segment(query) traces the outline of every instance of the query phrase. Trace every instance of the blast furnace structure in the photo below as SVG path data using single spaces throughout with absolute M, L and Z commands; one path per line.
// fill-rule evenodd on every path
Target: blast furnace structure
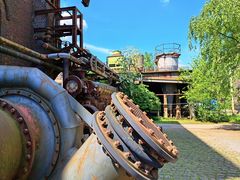
M 159 45 L 155 49 L 155 60 L 156 68 L 153 70 L 147 70 L 142 72 L 143 79 L 143 83 L 149 85 L 149 89 L 155 93 L 159 97 L 162 104 L 161 111 L 163 116 L 167 118 L 168 117 L 175 117 L 179 118 L 184 117 L 188 117 L 189 115 L 188 105 L 186 99 L 182 98 L 183 93 L 182 91 L 187 89 L 187 83 L 180 79 L 180 75 L 183 71 L 179 69 L 179 58 L 181 54 L 181 48 L 180 44 L 174 43 L 167 43 Z

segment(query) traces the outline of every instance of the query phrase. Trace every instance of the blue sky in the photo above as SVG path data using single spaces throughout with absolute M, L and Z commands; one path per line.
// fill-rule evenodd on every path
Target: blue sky
M 137 48 L 142 52 L 149 52 L 154 54 L 154 50 L 156 45 L 164 43 L 169 43 L 173 42 L 181 44 L 182 48 L 182 53 L 179 64 L 184 65 L 188 65 L 197 53 L 195 52 L 189 52 L 188 45 L 188 30 L 189 22 L 192 16 L 197 16 L 200 12 L 206 0 L 91 0 L 90 6 L 87 8 L 83 7 L 79 0 L 62 0 L 62 6 L 77 6 L 84 15 L 85 24 L 84 35 L 84 39 L 85 47 L 89 49 L 94 55 L 98 56 L 101 60 L 105 62 L 106 58 L 109 54 L 111 50 L 120 50 L 125 49 L 128 47 L 133 47 Z

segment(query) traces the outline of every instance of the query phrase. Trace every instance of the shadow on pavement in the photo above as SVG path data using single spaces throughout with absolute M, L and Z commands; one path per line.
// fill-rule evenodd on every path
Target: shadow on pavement
M 179 124 L 174 125 L 160 124 L 163 128 L 164 132 L 166 132 L 171 140 L 172 140 L 179 150 L 180 154 L 178 161 L 174 164 L 170 163 L 166 164 L 159 172 L 159 179 L 163 179 L 186 180 L 191 179 L 195 180 L 200 179 L 214 179 L 240 179 L 240 169 L 230 161 L 221 155 L 189 131 Z
M 230 130 L 240 131 L 240 124 L 226 124 L 228 125 L 223 125 L 219 127 L 219 129 Z

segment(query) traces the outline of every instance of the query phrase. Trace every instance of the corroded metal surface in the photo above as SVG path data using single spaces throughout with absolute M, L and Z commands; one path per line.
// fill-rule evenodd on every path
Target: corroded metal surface
M 47 161 L 50 161 L 51 167 L 47 170 L 49 171 L 46 176 L 50 175 L 56 165 L 59 154 L 60 148 L 60 138 L 59 125 L 49 107 L 45 101 L 36 95 L 32 92 L 28 90 L 20 89 L 16 88 L 12 89 L 5 89 L 1 88 L 0 97 L 9 101 L 16 106 L 18 110 L 20 110 L 22 115 L 26 118 L 29 126 L 30 126 L 30 130 L 35 141 L 37 148 L 37 152 L 35 155 L 35 162 L 39 161 L 40 158 L 42 163 L 47 164 Z M 40 173 L 41 169 L 39 166 L 43 166 L 39 163 L 35 164 L 31 171 L 30 177 L 36 170 L 37 168 Z M 40 118 L 44 119 L 45 121 L 49 121 L 53 126 L 52 128 L 46 125 Z M 55 142 L 53 145 L 45 140 L 50 137 L 54 139 L 50 140 Z M 52 132 L 47 133 L 47 129 L 45 130 L 46 127 L 52 129 Z M 44 146 L 48 145 L 48 152 L 46 152 Z M 51 155 L 52 149 L 54 149 L 54 153 L 52 157 Z M 41 159 L 42 155 L 46 158 Z M 52 159 L 48 160 L 50 155 Z M 51 134 L 53 133 L 55 134 L 52 137 Z M 29 142 L 27 144 L 35 144 Z M 48 116 L 50 117 L 46 117 L 46 113 Z
M 106 109 L 106 115 L 108 119 L 111 119 L 110 123 L 117 134 L 119 134 L 121 139 L 124 141 L 131 151 L 134 151 L 137 156 L 140 156 L 142 161 L 152 165 L 154 167 L 158 168 L 162 166 L 161 161 L 160 163 L 152 157 L 148 151 L 147 152 L 146 146 L 144 149 L 143 142 L 143 141 L 133 128 L 123 119 L 119 119 L 121 118 L 121 116 L 117 118 L 112 110 L 111 106 L 108 106 Z
M 65 166 L 71 158 L 74 153 L 82 145 L 81 136 L 80 121 L 82 120 L 92 127 L 98 137 L 99 142 L 105 153 L 104 156 L 111 158 L 111 163 L 106 162 L 108 166 L 123 169 L 131 176 L 138 179 L 157 179 L 158 175 L 157 170 L 162 167 L 165 162 L 174 162 L 177 158 L 178 151 L 164 133 L 161 132 L 161 128 L 157 127 L 134 103 L 121 93 L 114 93 L 112 96 L 112 104 L 106 107 L 105 112 L 97 112 L 93 115 L 89 112 L 63 89 L 39 70 L 31 68 L 23 68 L 0 66 L 0 97 L 10 102 L 15 105 L 7 108 L 18 120 L 20 116 L 24 119 L 20 128 L 24 138 L 22 145 L 27 149 L 23 156 L 25 160 L 21 169 L 25 172 L 27 177 L 36 179 L 49 178 L 59 178 Z M 83 160 L 87 159 L 89 163 L 92 157 L 90 154 L 88 157 L 82 156 Z M 95 165 L 96 169 L 103 168 L 99 165 Z M 85 164 L 83 169 L 86 169 L 89 164 Z M 34 144 L 36 144 L 36 152 L 34 149 Z M 32 141 L 29 140 L 31 135 Z M 93 172 L 97 174 L 97 170 Z M 95 156 L 96 160 L 99 157 Z M 34 132 L 32 136 L 31 132 Z
M 34 137 L 36 137 L 36 152 L 34 158 L 35 159 L 32 168 L 29 168 L 30 173 L 29 178 L 41 179 L 54 176 L 56 172 L 56 169 L 61 169 L 64 164 L 68 161 L 65 156 L 74 146 L 79 147 L 81 140 L 75 138 L 78 134 L 78 128 L 80 125 L 79 119 L 77 119 L 69 101 L 67 92 L 55 82 L 47 76 L 35 68 L 22 68 L 16 67 L 0 66 L 0 96 L 13 104 L 17 104 L 16 110 L 21 111 L 25 118 L 31 119 L 34 121 L 29 121 L 34 133 Z M 0 143 L 0 150 L 2 146 Z M 36 128 L 34 127 L 36 122 Z M 78 140 L 78 142 L 74 141 Z
M 63 173 L 62 174 L 62 180 L 74 180 L 78 179 L 85 180 L 93 179 L 100 180 L 133 180 L 133 178 L 128 176 L 123 168 L 119 167 L 120 166 L 117 167 L 110 157 L 105 154 L 104 151 L 103 147 L 98 142 L 96 134 L 92 134 L 83 145 L 73 156 L 64 169 Z
M 157 179 L 157 173 L 153 174 L 152 173 L 154 172 L 149 172 L 145 165 L 140 162 L 138 157 L 133 154 L 121 139 L 112 129 L 107 119 L 102 112 L 101 112 L 96 115 L 96 124 L 94 124 L 94 128 L 98 137 L 100 141 L 103 145 L 108 153 L 115 161 L 117 163 L 125 169 L 129 174 L 138 179 Z
M 138 106 L 133 103 L 127 96 L 122 93 L 113 93 L 111 105 L 106 107 L 105 112 L 100 112 L 96 113 L 96 119 L 94 122 L 93 127 L 99 139 L 99 143 L 101 143 L 106 150 L 106 153 L 117 163 L 126 170 L 129 174 L 137 179 L 157 179 L 158 177 L 157 169 L 162 167 L 166 162 L 174 162 L 177 160 L 178 152 L 177 148 L 174 146 L 172 141 L 168 139 L 167 135 L 163 133 L 161 128 L 154 124 L 152 120 L 147 117 L 145 112 L 141 111 Z
M 10 39 L 27 47 L 31 47 L 33 50 L 36 46 L 36 43 L 34 42 L 33 35 L 32 17 L 33 9 L 33 3 L 38 1 L 39 2 L 41 1 L 37 0 L 21 1 L 17 0 L 0 0 L 0 13 L 1 11 L 0 20 L 0 35 L 9 39 Z M 0 55 L 0 64 L 8 64 L 8 65 L 12 64 L 22 66 L 30 66 L 33 64 L 32 63 L 21 61 L 19 61 L 13 58 L 10 58 L 1 54 Z
M 20 162 L 19 167 L 16 172 L 12 171 L 13 175 L 14 174 L 13 178 L 22 178 L 20 179 L 26 178 L 29 174 L 33 164 L 35 151 L 35 140 L 33 137 L 33 133 L 30 128 L 34 126 L 31 125 L 31 118 L 28 114 L 28 117 L 25 116 L 23 110 L 21 110 L 18 106 L 14 106 L 10 103 L 5 100 L 1 99 L 0 102 L 0 106 L 3 111 L 8 112 L 12 118 L 12 120 L 16 122 L 18 124 L 18 128 L 16 131 L 18 132 L 12 132 L 15 133 L 20 133 L 19 135 L 21 138 L 21 144 L 16 147 L 22 146 L 23 151 L 20 156 L 22 160 L 18 162 Z M 9 150 L 16 148 L 15 146 L 9 148 Z M 7 136 L 10 134 L 6 134 Z
M 93 81 L 104 80 L 109 84 L 117 87 L 119 76 L 87 50 L 83 48 L 83 15 L 76 7 L 60 7 L 60 0 L 53 1 L 45 0 L 32 0 L 26 1 L 0 0 L 0 64 L 5 64 L 0 67 L 0 99 L 0 119 L 0 133 L 6 134 L 7 138 L 0 136 L 0 176 L 0 180 L 5 175 L 6 179 L 18 178 L 23 179 L 60 179 L 61 175 L 65 179 L 98 179 L 102 180 L 109 179 L 158 179 L 157 169 L 162 167 L 164 163 L 177 161 L 178 150 L 162 131 L 134 103 L 121 93 L 113 93 L 112 98 L 112 104 L 110 105 L 112 92 L 117 92 L 117 88 Z M 64 89 L 52 80 L 61 71 L 63 71 Z M 84 138 L 84 123 L 88 124 L 89 133 L 94 132 L 88 139 Z M 72 42 L 64 42 L 60 37 L 71 36 Z M 65 20 L 71 20 L 72 26 L 60 22 Z M 84 6 L 88 6 L 89 0 L 83 1 Z M 64 16 L 62 12 L 68 12 L 70 16 Z M 34 68 L 29 68 L 29 66 L 36 66 L 43 71 Z M 105 108 L 105 112 L 96 112 Z M 9 128 L 4 129 L 3 123 Z M 5 171 L 5 164 L 9 165 Z M 10 134 L 15 138 L 11 140 Z M 6 162 L 9 157 L 10 161 Z M 6 151 L 9 147 L 10 151 Z
M 19 167 L 22 156 L 22 143 L 21 134 L 16 122 L 11 116 L 11 115 L 0 108 L 0 125 L 1 123 L 0 130 L 0 148 L 1 146 L 0 153 L 0 175 L 1 179 L 12 179 L 15 177 Z
M 112 96 L 113 105 L 112 103 L 113 109 L 114 109 L 118 110 L 126 119 L 131 126 L 135 129 L 140 136 L 144 138 L 142 139 L 149 144 L 155 151 L 163 156 L 165 160 L 172 162 L 173 162 L 177 159 L 178 151 L 171 140 L 168 139 L 167 134 L 163 133 L 161 128 L 155 124 L 154 124 L 153 120 L 148 118 L 146 114 L 146 112 L 142 112 L 139 108 L 139 106 L 134 104 L 127 96 L 122 93 L 114 93 Z

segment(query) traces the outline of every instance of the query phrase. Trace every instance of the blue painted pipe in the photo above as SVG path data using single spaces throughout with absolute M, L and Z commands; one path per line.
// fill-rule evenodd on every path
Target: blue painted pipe
M 65 90 L 53 80 L 46 75 L 37 68 L 19 67 L 13 66 L 0 66 L 0 87 L 5 87 L 26 88 L 30 89 L 48 101 L 51 105 L 53 109 L 53 112 L 56 112 L 56 116 L 60 123 L 63 128 L 73 128 L 79 126 L 79 122 L 75 118 L 73 111 L 72 111 L 68 97 L 69 96 L 66 90 Z
M 51 178 L 58 177 L 61 173 L 64 167 L 75 151 L 77 151 L 77 147 L 81 142 L 77 137 L 79 129 L 80 123 L 79 119 L 76 118 L 76 114 L 77 114 L 90 125 L 93 119 L 91 114 L 81 105 L 73 98 L 67 93 L 67 91 L 60 86 L 54 81 L 45 74 L 36 68 L 23 67 L 9 66 L 0 66 L 0 90 L 7 89 L 13 90 L 18 89 L 23 89 L 27 90 L 36 94 L 49 104 L 52 112 L 59 123 L 60 139 L 60 151 L 58 157 L 58 162 L 52 173 Z M 7 99 L 15 103 L 21 103 L 26 106 L 33 108 L 33 112 L 39 122 L 37 122 L 40 129 L 40 133 L 39 137 L 41 137 L 40 141 L 44 141 L 45 142 L 40 142 L 40 146 L 45 146 L 38 148 L 38 154 L 43 154 L 47 153 L 45 159 L 41 161 L 41 159 L 32 166 L 43 167 L 38 170 L 44 172 L 38 172 L 38 177 L 43 174 L 46 174 L 46 168 L 52 164 L 44 164 L 46 158 L 51 159 L 50 155 L 54 154 L 54 149 L 49 147 L 53 147 L 54 140 L 52 136 L 51 127 L 53 126 L 50 121 L 46 121 L 46 118 L 43 113 L 37 112 L 37 107 L 33 105 L 37 103 L 32 102 L 26 98 L 21 98 L 16 95 L 10 97 L 6 95 Z M 43 156 L 39 155 L 38 159 Z M 21 102 L 17 101 L 21 100 Z M 45 177 L 41 177 L 41 179 Z

